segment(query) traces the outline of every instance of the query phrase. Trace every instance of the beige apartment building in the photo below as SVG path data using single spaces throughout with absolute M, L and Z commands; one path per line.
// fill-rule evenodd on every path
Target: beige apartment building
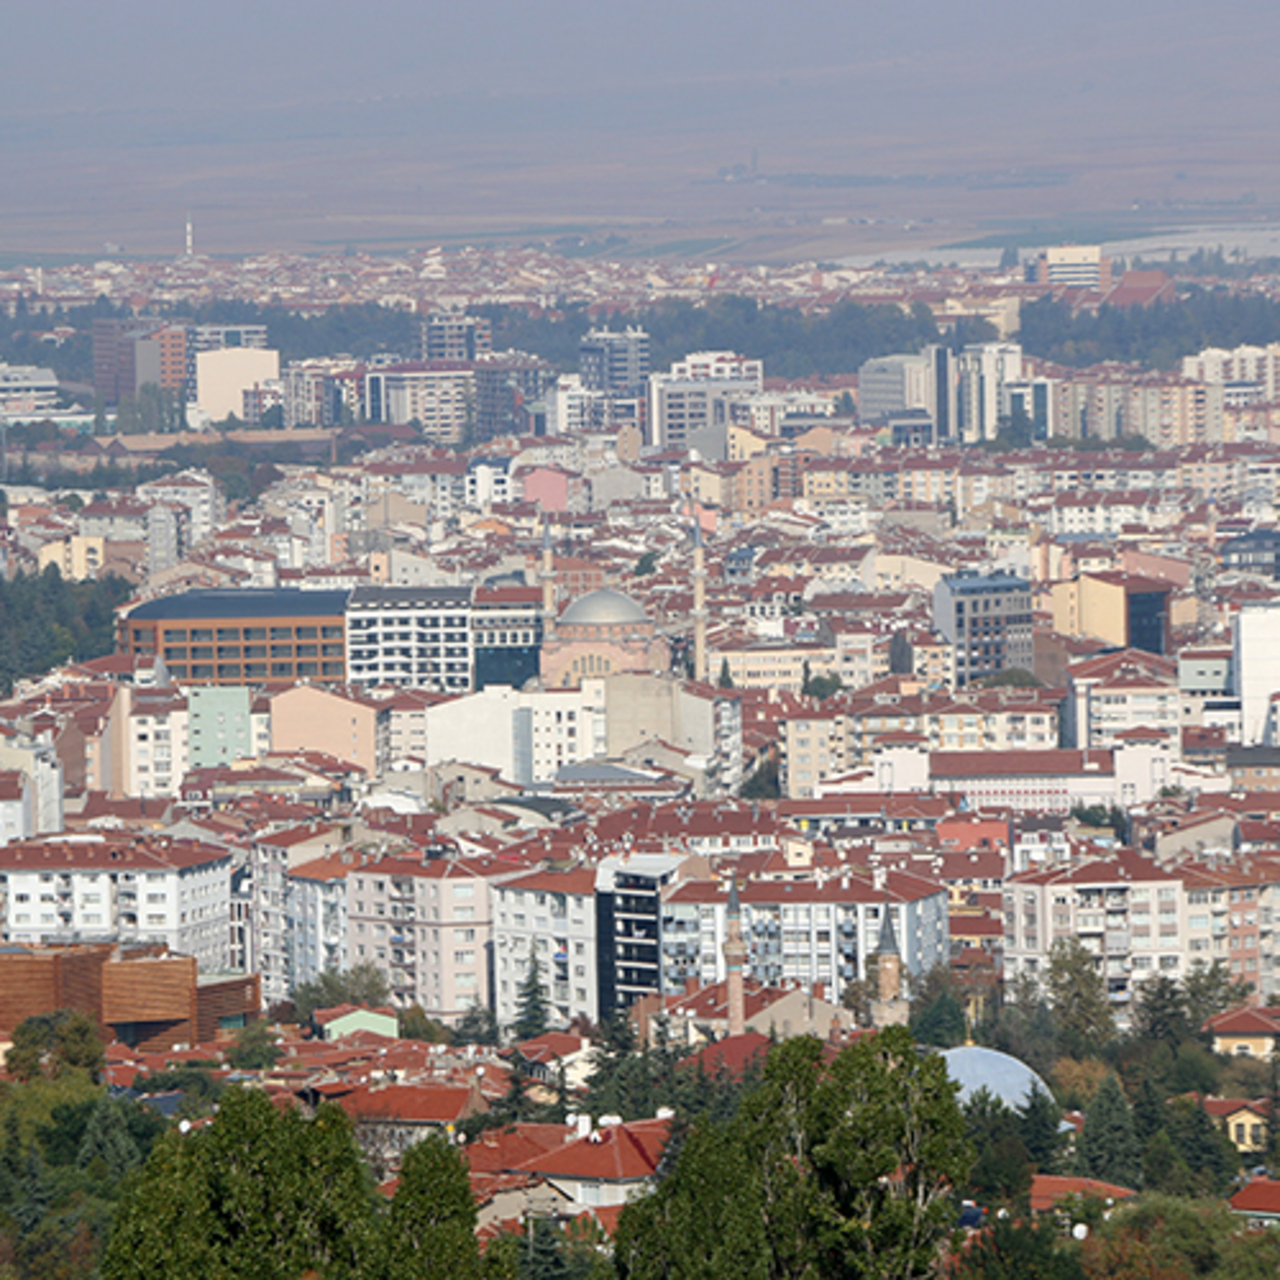
M 270 698 L 271 748 L 276 752 L 315 750 L 360 766 L 371 779 L 382 776 L 390 762 L 391 707 L 386 703 L 376 703 L 360 695 L 302 683 L 275 694 Z

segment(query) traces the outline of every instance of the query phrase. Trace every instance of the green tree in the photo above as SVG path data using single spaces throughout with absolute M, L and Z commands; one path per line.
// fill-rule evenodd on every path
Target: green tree
M 282 1052 L 268 1023 L 262 1018 L 249 1023 L 238 1031 L 234 1041 L 226 1052 L 227 1063 L 238 1070 L 265 1070 L 273 1066 L 282 1057 Z
M 966 1030 L 964 1010 L 956 996 L 951 991 L 944 991 L 910 1024 L 920 1043 L 946 1048 L 960 1044 L 964 1039 Z
M 657 563 L 657 554 L 653 551 L 646 551 L 637 561 L 633 571 L 633 577 L 646 577 L 655 571 Z
M 456 1045 L 478 1044 L 496 1046 L 500 1041 L 500 1032 L 495 1015 L 489 1006 L 477 1003 L 470 1006 L 454 1027 L 451 1034 L 451 1042 Z
M 323 1104 L 311 1121 L 294 1109 L 282 1111 L 260 1090 L 229 1090 L 212 1125 L 185 1135 L 172 1130 L 156 1146 L 137 1178 L 131 1181 L 116 1216 L 101 1268 L 104 1280 L 181 1280 L 195 1276 L 217 1276 L 232 1280 L 273 1280 L 314 1270 L 326 1278 L 366 1276 L 378 1257 L 375 1191 L 355 1143 L 350 1121 L 337 1106 Z
M 1176 981 L 1162 974 L 1157 974 L 1148 978 L 1140 985 L 1134 1005 L 1135 1032 L 1148 1040 L 1164 1042 L 1174 1051 L 1193 1034 L 1188 1017 L 1186 993 Z
M 398 1033 L 401 1038 L 417 1040 L 433 1043 L 446 1043 L 451 1038 L 448 1029 L 438 1020 L 428 1017 L 420 1005 L 415 1004 L 398 1014 Z
M 15 1028 L 11 1045 L 6 1056 L 6 1068 L 18 1079 L 28 1081 L 47 1075 L 57 1077 L 73 1071 L 84 1071 L 95 1077 L 105 1064 L 104 1047 L 93 1019 L 80 1011 L 64 1009 L 51 1014 L 36 1015 L 26 1019 Z
M 77 1163 L 82 1168 L 97 1172 L 100 1180 L 104 1175 L 116 1182 L 140 1162 L 140 1153 L 128 1130 L 122 1104 L 104 1096 L 98 1102 L 91 1113 L 77 1156 Z
M 1094 958 L 1075 937 L 1056 940 L 1050 953 L 1047 972 L 1048 992 L 1061 1047 L 1071 1056 L 1080 1056 L 1097 1050 L 1114 1033 L 1114 1018 L 1104 979 Z
M 1239 1155 L 1229 1138 L 1213 1121 L 1201 1105 L 1191 1098 L 1177 1098 L 1167 1109 L 1166 1127 L 1172 1143 L 1195 1176 L 1203 1194 L 1226 1195 L 1239 1168 Z
M 718 678 L 718 686 L 723 689 L 732 689 L 734 684 L 727 656 L 722 661 Z
M 1012 1218 L 996 1218 L 989 1226 L 980 1231 L 956 1254 L 954 1268 L 948 1273 L 958 1280 L 1086 1280 L 1075 1246 L 1064 1240 L 1051 1222 L 1022 1221 Z
M 1018 1132 L 1037 1172 L 1055 1173 L 1062 1145 L 1062 1135 L 1060 1131 L 1061 1111 L 1051 1096 L 1034 1081 L 1030 1091 L 1017 1113 Z
M 533 1038 L 547 1031 L 549 1024 L 550 1006 L 543 984 L 542 969 L 538 957 L 534 954 L 528 967 L 527 974 L 518 987 L 516 995 L 516 1019 L 512 1026 L 512 1036 L 518 1043 Z
M 769 755 L 758 761 L 756 766 L 739 789 L 739 797 L 746 799 L 778 799 L 781 794 L 779 760 L 773 755 Z
M 963 1107 L 968 1139 L 977 1153 L 969 1177 L 969 1185 L 979 1201 L 986 1204 L 1015 1202 L 1029 1192 L 1032 1174 L 1031 1159 L 1019 1133 L 1016 1115 L 985 1089 L 979 1089 Z
M 890 1027 L 841 1051 L 828 1066 L 818 1040 L 802 1037 L 780 1043 L 770 1054 L 762 1085 L 745 1099 L 737 1117 L 729 1124 L 694 1126 L 670 1174 L 651 1195 L 623 1210 L 615 1248 L 615 1266 L 625 1280 L 731 1275 L 763 1279 L 776 1276 L 847 1277 L 856 1280 L 913 1280 L 933 1274 L 938 1249 L 954 1221 L 950 1189 L 964 1183 L 972 1157 L 953 1086 L 939 1055 L 921 1055 L 906 1027 Z
M 466 1163 L 442 1135 L 433 1135 L 408 1149 L 402 1163 L 399 1182 L 383 1232 L 381 1280 L 477 1280 L 481 1273 L 481 1262 L 476 1239 L 476 1207 Z
M 1179 1196 L 1193 1196 L 1198 1192 L 1197 1179 L 1170 1138 L 1167 1130 L 1160 1128 L 1152 1137 L 1144 1149 L 1142 1165 L 1144 1189 Z
M 555 1220 L 545 1217 L 536 1217 L 530 1226 L 527 1248 L 522 1252 L 519 1270 L 520 1280 L 568 1280 L 570 1271 L 565 1258 L 564 1242 L 562 1233 Z
M 302 1022 L 309 1021 L 315 1010 L 335 1007 L 344 1004 L 372 1008 L 386 1005 L 390 997 L 390 988 L 385 974 L 370 962 L 364 962 L 344 971 L 327 970 L 314 979 L 295 988 L 293 996 L 296 1017 Z
M 1233 978 L 1225 961 L 1217 959 L 1210 966 L 1200 962 L 1193 965 L 1183 981 L 1186 1017 L 1192 1031 L 1198 1034 L 1209 1018 L 1245 1003 L 1250 993 L 1250 985 Z
M 1081 1175 L 1132 1188 L 1139 1186 L 1141 1173 L 1139 1145 L 1134 1131 L 1131 1110 L 1115 1076 L 1109 1073 L 1104 1079 L 1086 1113 L 1085 1125 L 1079 1141 L 1077 1163 Z

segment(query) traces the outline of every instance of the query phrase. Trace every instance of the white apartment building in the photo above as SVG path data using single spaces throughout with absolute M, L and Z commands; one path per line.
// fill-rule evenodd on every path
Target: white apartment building
M 1247 746 L 1257 745 L 1266 741 L 1271 696 L 1280 691 L 1280 607 L 1266 604 L 1246 604 L 1240 608 L 1235 620 L 1232 665 L 1234 691 L 1241 701 L 1241 744 Z
M 584 680 L 578 689 L 522 690 L 503 685 L 489 685 L 483 690 L 435 704 L 426 710 L 426 763 L 431 766 L 455 759 L 497 770 L 507 780 L 525 785 L 552 782 L 561 768 L 605 755 L 607 742 L 604 686 L 601 680 Z
M 29 944 L 108 940 L 133 943 L 162 943 L 174 952 L 195 957 L 202 972 L 227 969 L 229 954 L 231 855 L 221 848 L 196 841 L 151 837 L 125 839 L 97 834 L 18 842 L 0 848 L 0 901 L 6 942 Z
M 365 410 L 368 421 L 402 424 L 419 422 L 427 440 L 436 445 L 456 445 L 463 442 L 473 425 L 475 412 L 475 378 L 470 366 L 460 362 L 438 361 L 425 363 L 396 365 L 368 371 L 365 380 Z
M 327 971 L 340 972 L 350 969 L 347 896 L 348 880 L 357 864 L 354 857 L 331 856 L 310 861 L 289 869 L 286 874 L 286 910 L 289 934 L 289 981 L 292 990 Z
M 11 365 L 0 362 L 0 413 L 25 416 L 57 411 L 58 378 L 53 370 L 44 367 Z
M 110 739 L 110 777 L 102 780 L 103 789 L 131 797 L 177 797 L 189 766 L 189 712 L 187 698 L 177 689 L 144 690 L 123 685 L 117 687 L 109 715 L 108 728 Z
M 599 1022 L 597 917 L 595 892 L 596 872 L 592 866 L 563 871 L 541 871 L 517 877 L 494 887 L 495 1012 L 500 1026 L 510 1025 L 517 1016 L 519 992 L 536 957 L 544 990 L 553 1010 L 552 1021 L 562 1025 L 581 1015 L 594 1023 Z
M 1193 958 L 1213 960 L 1215 952 L 1212 912 L 1193 910 L 1182 876 L 1130 850 L 1121 850 L 1114 859 L 1094 861 L 1081 865 L 1023 872 L 1006 880 L 1004 892 L 1004 961 L 1006 978 L 1027 974 L 1042 978 L 1055 941 L 1075 937 L 1090 952 L 1106 981 L 1111 1000 L 1118 1005 L 1128 1004 L 1142 980 L 1156 973 L 1179 981 L 1188 971 Z
M 670 376 L 676 379 L 698 381 L 731 381 L 748 383 L 755 392 L 763 391 L 763 360 L 745 357 L 733 351 L 718 350 L 689 353 L 683 360 L 673 362 L 670 368 Z
M 171 503 L 186 508 L 190 514 L 189 525 L 191 544 L 198 544 L 213 533 L 225 520 L 226 509 L 225 498 L 219 485 L 208 473 L 190 468 L 173 476 L 168 476 L 139 485 L 135 491 L 139 499 L 148 504 Z
M 749 944 L 749 974 L 767 985 L 795 984 L 837 1002 L 846 985 L 866 977 L 868 958 L 877 952 L 886 904 L 891 916 L 905 974 L 919 975 L 948 960 L 950 945 L 946 888 L 935 881 L 906 872 L 868 873 L 860 870 L 788 881 L 755 881 L 739 886 L 743 935 Z M 709 881 L 687 881 L 665 892 L 661 933 L 665 989 L 677 991 L 687 977 L 706 984 L 725 980 L 723 948 L 727 933 L 728 886 Z

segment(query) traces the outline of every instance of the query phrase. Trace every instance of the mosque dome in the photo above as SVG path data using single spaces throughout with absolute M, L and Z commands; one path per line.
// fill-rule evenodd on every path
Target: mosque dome
M 638 602 L 623 593 L 609 589 L 601 589 L 589 593 L 572 602 L 559 619 L 559 625 L 591 625 L 602 626 L 642 624 L 649 621 L 648 616 Z
M 951 1079 L 960 1085 L 958 1100 L 962 1105 L 983 1088 L 1011 1108 L 1019 1108 L 1025 1103 L 1036 1085 L 1045 1095 L 1050 1093 L 1048 1086 L 1029 1066 L 1013 1056 L 986 1047 L 967 1045 L 943 1051 L 942 1055 Z

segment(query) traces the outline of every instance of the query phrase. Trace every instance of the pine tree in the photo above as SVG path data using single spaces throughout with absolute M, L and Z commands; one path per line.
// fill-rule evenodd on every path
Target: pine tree
M 1037 1171 L 1043 1173 L 1055 1173 L 1061 1144 L 1060 1126 L 1062 1113 L 1051 1096 L 1034 1081 L 1030 1093 L 1017 1113 L 1019 1134 Z
M 520 1280 L 567 1280 L 568 1269 L 564 1255 L 564 1242 L 562 1232 L 553 1219 L 542 1217 L 534 1218 L 530 1231 L 527 1249 L 522 1252 L 520 1267 Z
M 513 1038 L 519 1043 L 542 1034 L 549 1028 L 549 1003 L 543 986 L 541 965 L 536 955 L 532 959 L 527 972 L 517 991 L 516 1019 L 512 1027 Z
M 1129 1105 L 1114 1075 L 1107 1074 L 1086 1113 L 1086 1119 L 1078 1150 L 1080 1174 L 1131 1188 L 1137 1187 L 1140 1177 L 1140 1153 Z
M 1197 1181 L 1190 1168 L 1171 1140 L 1167 1131 L 1161 1128 L 1151 1137 L 1143 1156 L 1143 1186 L 1145 1190 L 1180 1196 L 1195 1196 L 1198 1190 Z
M 103 1096 L 92 1112 L 77 1155 L 77 1163 L 80 1168 L 90 1168 L 95 1161 L 101 1161 L 111 1179 L 117 1181 L 140 1161 L 137 1147 L 129 1133 L 118 1102 Z
M 1133 1109 L 1133 1121 L 1136 1135 L 1141 1143 L 1148 1143 L 1164 1125 L 1166 1117 L 1166 1108 L 1160 1094 L 1149 1074 L 1144 1074 L 1139 1086 Z

